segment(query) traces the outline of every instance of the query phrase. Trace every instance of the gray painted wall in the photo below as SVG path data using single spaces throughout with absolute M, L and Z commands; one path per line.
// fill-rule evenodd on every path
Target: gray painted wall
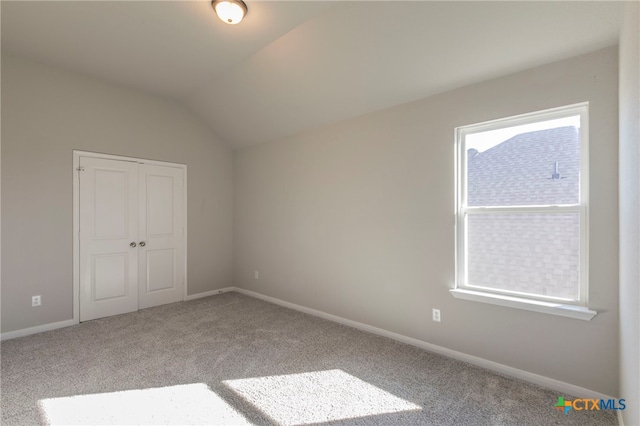
M 640 4 L 636 2 L 628 2 L 625 6 L 625 14 L 620 43 L 620 381 L 620 396 L 630 402 L 623 413 L 625 425 L 640 425 L 640 337 L 640 146 Z
M 232 285 L 233 153 L 183 107 L 156 97 L 114 86 L 75 74 L 2 55 L 2 332 L 72 319 L 72 150 L 76 149 L 181 163 L 188 165 L 188 294 L 194 294 Z M 31 309 L 31 295 L 42 295 L 42 307 Z
M 235 284 L 240 287 L 431 343 L 611 395 L 618 395 L 618 48 L 611 48 L 448 92 L 279 141 L 235 151 Z M 454 127 L 584 101 L 590 101 L 591 212 L 590 217 L 590 306 L 601 313 L 590 322 L 455 299 L 448 293 L 454 281 Z M 432 307 L 441 308 L 443 321 L 435 324 L 430 318 Z M 259 270 L 259 280 L 254 280 L 254 270 Z

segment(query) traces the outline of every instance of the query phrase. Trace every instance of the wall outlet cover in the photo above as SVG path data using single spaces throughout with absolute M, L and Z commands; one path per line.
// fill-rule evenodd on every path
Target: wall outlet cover
M 440 309 L 435 309 L 435 307 L 432 311 L 432 320 L 436 322 L 441 322 L 441 314 Z

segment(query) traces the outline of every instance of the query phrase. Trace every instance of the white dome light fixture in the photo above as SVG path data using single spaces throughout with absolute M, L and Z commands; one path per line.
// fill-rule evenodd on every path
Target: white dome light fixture
M 238 24 L 244 17 L 247 13 L 248 9 L 245 3 L 241 0 L 212 0 L 211 5 L 220 19 L 225 23 L 233 25 Z

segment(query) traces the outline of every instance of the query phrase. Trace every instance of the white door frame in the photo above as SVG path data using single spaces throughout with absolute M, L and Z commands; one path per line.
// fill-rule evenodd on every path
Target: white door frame
M 79 242 L 80 222 L 80 208 L 79 195 L 80 191 L 79 180 L 80 157 L 86 157 L 127 161 L 136 163 L 178 168 L 183 171 L 183 216 L 184 238 L 184 254 L 183 301 L 187 296 L 187 215 L 187 165 L 181 164 L 122 156 L 76 150 L 73 150 L 73 235 L 72 239 L 73 243 L 73 323 L 79 324 L 79 317 L 80 299 L 79 295 L 80 289 L 80 246 Z

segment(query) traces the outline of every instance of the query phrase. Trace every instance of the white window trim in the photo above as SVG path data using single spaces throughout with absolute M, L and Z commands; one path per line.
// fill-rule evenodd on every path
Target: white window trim
M 521 298 L 510 296 L 456 288 L 449 291 L 455 298 L 507 307 L 560 316 L 589 321 L 598 314 L 597 312 L 583 306 L 572 305 L 539 300 Z
M 586 320 L 592 319 L 598 312 L 588 309 L 588 207 L 589 203 L 588 170 L 588 137 L 589 133 L 588 102 L 576 104 L 455 128 L 455 182 L 456 200 L 455 213 L 456 217 L 455 258 L 456 263 L 455 268 L 456 275 L 455 288 L 449 291 L 457 298 L 551 314 Z M 580 284 L 578 300 L 561 300 L 490 289 L 485 290 L 470 286 L 465 286 L 465 216 L 469 214 L 503 213 L 516 212 L 579 212 L 581 220 L 580 235 Z M 572 205 L 563 205 L 491 207 L 466 207 L 466 181 L 465 177 L 467 157 L 464 142 L 466 134 L 488 131 L 506 127 L 523 125 L 548 120 L 580 115 L 581 124 L 580 193 L 580 204 Z

